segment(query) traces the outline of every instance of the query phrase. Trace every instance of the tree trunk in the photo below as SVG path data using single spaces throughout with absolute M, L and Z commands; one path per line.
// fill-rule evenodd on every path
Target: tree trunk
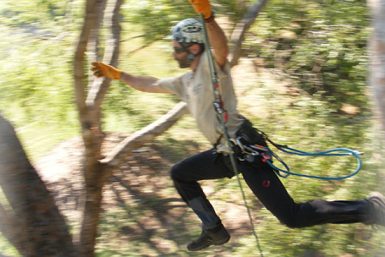
M 385 0 L 369 0 L 368 3 L 372 12 L 373 22 L 372 22 L 374 30 L 372 36 L 369 41 L 370 72 L 369 78 L 369 82 L 379 119 L 382 126 L 384 139 L 385 139 Z
M 94 49 L 99 48 L 96 44 L 98 36 L 97 32 L 101 23 L 101 10 L 105 10 L 105 0 L 87 0 L 86 5 L 86 12 L 83 26 L 75 54 L 74 65 L 74 80 L 76 99 L 82 131 L 82 136 L 84 144 L 85 150 L 83 174 L 85 183 L 84 208 L 79 239 L 79 251 L 83 257 L 89 257 L 94 256 L 94 251 L 101 208 L 103 186 L 111 173 L 111 169 L 99 161 L 102 158 L 101 153 L 101 147 L 104 137 L 101 126 L 101 106 L 105 95 L 110 84 L 110 80 L 106 79 L 94 79 L 87 87 L 86 76 L 86 67 L 88 67 L 85 57 L 85 51 L 91 42 Z M 107 14 L 109 14 L 107 23 L 111 31 L 111 36 L 107 43 L 103 61 L 116 66 L 118 58 L 120 37 L 119 12 L 123 0 L 113 0 L 109 6 L 112 8 Z
M 186 104 L 182 102 L 180 102 L 171 110 L 166 114 L 157 120 L 141 130 L 128 137 L 119 144 L 104 158 L 101 162 L 108 166 L 115 167 L 119 166 L 130 150 L 137 148 L 148 142 L 152 140 L 157 136 L 164 132 L 178 121 L 187 111 Z
M 11 124 L 0 115 L 0 185 L 7 199 L 9 204 L 3 203 L 0 206 L 0 228 L 3 234 L 16 248 L 24 257 L 53 256 L 58 256 L 68 257 L 77 256 L 65 221 L 57 207 L 52 196 L 34 168 L 29 161 L 21 145 Z

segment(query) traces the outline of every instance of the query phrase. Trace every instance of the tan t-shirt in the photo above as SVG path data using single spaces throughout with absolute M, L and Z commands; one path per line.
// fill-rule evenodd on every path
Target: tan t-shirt
M 207 54 L 203 53 L 200 59 L 197 69 L 184 74 L 178 77 L 161 79 L 157 83 L 158 86 L 171 90 L 185 102 L 190 112 L 195 119 L 198 127 L 211 144 L 216 144 L 223 133 L 222 127 L 217 118 L 217 115 L 213 106 L 214 96 L 212 87 L 212 83 Z M 230 137 L 234 137 L 236 132 L 243 120 L 237 110 L 237 101 L 234 90 L 230 70 L 230 66 L 227 62 L 223 69 L 216 67 L 218 78 L 220 85 L 220 90 L 224 104 L 224 109 L 228 112 L 229 118 L 226 124 Z M 226 152 L 224 137 L 222 135 L 221 144 L 217 147 L 218 151 L 222 151 Z

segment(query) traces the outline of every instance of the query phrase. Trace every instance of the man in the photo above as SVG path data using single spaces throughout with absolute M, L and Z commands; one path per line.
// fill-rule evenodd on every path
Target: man
M 118 70 L 114 67 L 101 63 L 93 63 L 93 71 L 97 77 L 103 76 L 113 79 L 118 79 L 138 90 L 146 92 L 167 93 L 173 93 L 180 97 L 187 105 L 190 112 L 195 119 L 200 130 L 214 147 L 208 150 L 183 160 L 172 167 L 171 175 L 176 189 L 184 201 L 195 212 L 202 222 L 202 232 L 199 238 L 190 243 L 187 248 L 192 251 L 197 251 L 212 245 L 220 245 L 225 243 L 231 238 L 201 188 L 198 181 L 206 179 L 215 179 L 235 176 L 229 160 L 229 150 L 226 145 L 222 127 L 218 120 L 212 104 L 214 100 L 209 66 L 206 51 L 210 51 L 205 47 L 201 23 L 194 19 L 187 19 L 178 23 L 172 30 L 172 43 L 174 50 L 173 56 L 181 68 L 188 68 L 192 70 L 183 75 L 175 78 L 159 79 L 148 76 L 138 76 Z M 264 205 L 269 210 L 284 224 L 290 227 L 295 228 L 327 223 L 345 223 L 362 222 L 368 224 L 376 224 L 385 225 L 385 199 L 381 194 L 377 193 L 364 200 L 350 201 L 333 201 L 315 200 L 304 203 L 295 203 L 288 193 L 271 167 L 259 158 L 247 161 L 238 161 L 238 167 L 248 185 L 253 192 Z M 246 140 L 246 144 L 253 144 L 266 145 L 263 139 L 252 126 L 250 122 L 239 114 L 227 57 L 229 51 L 224 33 L 216 22 L 208 0 L 190 0 L 195 10 L 205 18 L 205 23 L 219 79 L 224 107 L 228 114 L 227 128 L 230 137 L 234 138 L 240 136 Z

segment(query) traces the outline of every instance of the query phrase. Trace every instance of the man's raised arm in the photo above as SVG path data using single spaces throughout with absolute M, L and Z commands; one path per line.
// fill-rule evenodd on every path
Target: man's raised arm
M 210 44 L 213 49 L 213 54 L 216 61 L 220 67 L 223 67 L 226 62 L 229 51 L 227 39 L 224 32 L 215 20 L 214 14 L 211 7 L 209 0 L 189 0 L 193 7 L 196 12 L 200 14 L 204 17 L 205 25 L 206 26 Z

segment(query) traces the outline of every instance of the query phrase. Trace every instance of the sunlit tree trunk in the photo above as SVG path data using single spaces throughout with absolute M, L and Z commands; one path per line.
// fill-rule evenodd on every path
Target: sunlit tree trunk
M 74 80 L 76 100 L 81 126 L 85 152 L 84 159 L 83 173 L 85 184 L 84 207 L 80 233 L 79 238 L 79 249 L 81 256 L 88 257 L 94 256 L 94 251 L 100 214 L 102 198 L 102 189 L 107 179 L 111 172 L 110 168 L 100 162 L 101 157 L 101 148 L 104 137 L 101 126 L 101 104 L 111 82 L 105 79 L 90 80 L 89 84 L 87 76 L 90 59 L 86 58 L 85 53 L 87 48 L 91 43 L 94 49 L 97 49 L 98 35 L 98 31 L 100 27 L 102 15 L 102 10 L 105 10 L 105 0 L 87 0 L 84 22 L 75 53 L 74 66 Z M 108 63 L 116 65 L 118 59 L 120 35 L 119 17 L 119 12 L 122 0 L 114 0 L 107 2 L 111 8 L 106 15 L 110 20 L 108 24 L 111 30 L 111 37 L 107 40 L 104 61 Z M 96 52 L 94 56 L 98 56 Z
M 373 33 L 369 43 L 370 45 L 369 49 L 370 63 L 370 72 L 369 81 L 372 93 L 378 114 L 379 119 L 382 125 L 383 135 L 385 134 L 385 0 L 369 0 L 368 3 L 371 10 L 372 14 Z

